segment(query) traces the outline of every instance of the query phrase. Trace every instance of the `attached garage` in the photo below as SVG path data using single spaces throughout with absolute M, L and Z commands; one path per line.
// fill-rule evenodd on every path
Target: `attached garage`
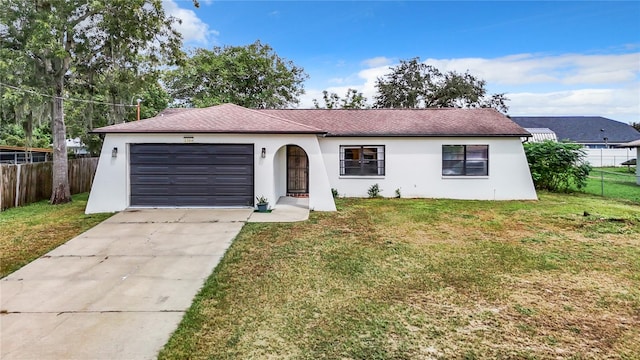
M 254 144 L 150 144 L 130 144 L 130 206 L 186 206 L 254 206 Z

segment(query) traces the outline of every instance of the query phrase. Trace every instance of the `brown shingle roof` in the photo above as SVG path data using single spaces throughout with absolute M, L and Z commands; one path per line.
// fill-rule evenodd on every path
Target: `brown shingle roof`
M 531 136 L 528 132 L 505 116 L 495 110 L 486 108 L 476 109 L 441 108 L 437 109 L 397 109 L 333 110 L 319 109 L 257 110 L 261 112 L 291 120 L 301 124 L 312 125 L 327 131 L 328 136 L 463 136 Z
M 356 110 L 299 109 L 279 110 L 252 110 L 231 103 L 207 108 L 166 111 L 154 118 L 109 126 L 94 130 L 98 133 L 120 132 L 125 133 L 152 133 L 157 132 L 200 133 L 324 133 L 328 136 L 531 136 L 528 132 L 505 116 L 492 109 L 378 109 Z
M 297 123 L 292 121 L 254 110 L 231 104 L 225 104 L 206 108 L 173 110 L 165 111 L 155 117 L 138 121 L 123 123 L 95 129 L 93 133 L 307 133 L 316 134 L 325 132 L 315 127 Z

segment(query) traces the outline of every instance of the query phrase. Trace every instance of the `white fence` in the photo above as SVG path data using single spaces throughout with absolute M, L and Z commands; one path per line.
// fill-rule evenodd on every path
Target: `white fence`
M 621 163 L 628 160 L 636 158 L 636 149 L 620 148 L 618 149 L 584 149 L 587 154 L 587 161 L 594 167 L 622 166 Z

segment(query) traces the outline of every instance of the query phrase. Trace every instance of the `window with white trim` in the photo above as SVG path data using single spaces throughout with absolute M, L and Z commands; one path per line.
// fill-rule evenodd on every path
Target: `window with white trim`
M 442 145 L 442 176 L 488 176 L 488 163 L 489 145 Z
M 385 146 L 373 146 L 365 145 L 363 146 L 340 146 L 340 176 L 385 176 Z

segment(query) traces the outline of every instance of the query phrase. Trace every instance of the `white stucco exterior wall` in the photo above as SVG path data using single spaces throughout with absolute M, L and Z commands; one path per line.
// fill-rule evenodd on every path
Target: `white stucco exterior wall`
M 321 154 L 317 136 L 308 134 L 294 135 L 261 135 L 251 134 L 247 135 L 221 134 L 124 134 L 112 133 L 106 134 L 94 180 L 85 213 L 112 212 L 124 210 L 130 206 L 129 165 L 129 145 L 139 143 L 185 143 L 185 137 L 189 138 L 191 143 L 254 144 L 254 195 L 268 197 L 272 207 L 279 197 L 286 194 L 286 162 L 281 158 L 283 151 L 278 151 L 288 145 L 297 145 L 304 149 L 309 159 L 309 208 L 318 211 L 335 211 L 335 204 L 333 200 L 323 158 Z M 260 156 L 263 146 L 267 151 L 264 159 Z M 117 157 L 112 157 L 113 147 L 118 149 Z
M 277 170 L 274 174 L 273 192 L 277 198 L 286 194 L 286 145 L 296 145 L 301 147 L 306 152 L 309 162 L 309 206 L 310 210 L 321 211 L 336 211 L 335 204 L 332 196 L 331 189 L 325 166 L 324 158 L 319 145 L 317 136 L 306 136 L 290 137 L 286 138 L 281 135 L 269 135 L 272 139 L 272 144 L 280 144 L 275 153 L 267 154 L 272 156 L 272 162 Z
M 519 138 L 385 138 L 373 137 L 369 138 L 328 137 L 319 139 L 331 187 L 337 189 L 341 197 L 368 197 L 367 189 L 377 182 L 382 190 L 381 196 L 395 197 L 395 190 L 400 189 L 402 197 L 495 200 L 537 199 L 523 147 Z M 489 175 L 481 177 L 442 177 L 442 145 L 477 145 L 489 145 Z M 365 177 L 357 176 L 340 176 L 340 145 L 385 145 L 385 175 Z
M 519 138 L 424 138 L 400 137 L 396 138 L 380 137 L 318 137 L 314 135 L 250 135 L 216 134 L 106 134 L 97 170 L 85 213 L 111 212 L 124 210 L 130 206 L 129 173 L 129 145 L 133 143 L 185 143 L 185 136 L 193 138 L 193 143 L 254 144 L 254 195 L 267 197 L 273 206 L 278 198 L 286 194 L 286 145 L 297 145 L 304 149 L 309 159 L 309 208 L 318 211 L 332 211 L 336 210 L 330 188 L 336 188 L 341 196 L 354 197 L 368 197 L 367 191 L 371 185 L 378 183 L 384 197 L 394 197 L 396 188 L 400 190 L 402 197 L 495 200 L 537 199 L 523 147 Z M 478 177 L 442 177 L 442 145 L 475 145 L 489 145 L 489 175 Z M 364 177 L 356 176 L 340 176 L 340 145 L 385 145 L 385 175 Z M 118 148 L 117 158 L 112 157 L 112 148 Z M 266 158 L 260 157 L 263 146 L 266 150 Z

